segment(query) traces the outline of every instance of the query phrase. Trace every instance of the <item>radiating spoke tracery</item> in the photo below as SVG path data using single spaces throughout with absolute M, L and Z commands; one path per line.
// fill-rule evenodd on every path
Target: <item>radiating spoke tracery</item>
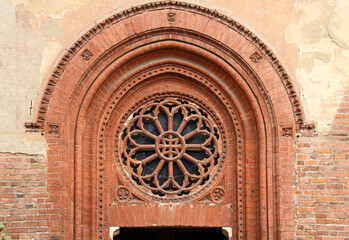
M 137 183 L 146 187 L 155 193 L 161 196 L 167 194 L 171 195 L 176 194 L 178 195 L 187 194 L 193 189 L 207 180 L 219 157 L 218 150 L 218 135 L 217 130 L 207 117 L 207 114 L 200 110 L 194 105 L 178 100 L 164 100 L 149 104 L 135 112 L 125 129 L 123 134 L 122 155 L 123 162 L 127 167 L 133 178 Z

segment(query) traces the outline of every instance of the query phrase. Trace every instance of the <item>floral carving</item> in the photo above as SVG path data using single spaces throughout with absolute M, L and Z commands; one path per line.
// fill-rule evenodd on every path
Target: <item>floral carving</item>
M 117 197 L 119 201 L 125 201 L 129 200 L 130 196 L 131 198 L 131 193 L 130 193 L 129 189 L 128 189 L 124 187 L 120 187 L 117 191 Z
M 211 193 L 211 197 L 212 201 L 218 203 L 223 201 L 225 197 L 225 191 L 222 187 L 218 187 L 214 189 Z
M 121 158 L 129 173 L 136 182 L 150 190 L 155 194 L 162 196 L 167 195 L 178 195 L 187 194 L 198 185 L 203 184 L 210 178 L 210 174 L 217 164 L 219 160 L 219 136 L 218 131 L 205 112 L 194 105 L 185 101 L 170 99 L 166 99 L 150 103 L 134 112 L 123 132 L 122 141 L 120 145 Z

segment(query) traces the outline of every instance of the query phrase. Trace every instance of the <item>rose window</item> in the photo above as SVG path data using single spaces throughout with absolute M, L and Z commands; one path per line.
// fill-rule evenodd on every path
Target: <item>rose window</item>
M 138 109 L 129 117 L 122 134 L 122 140 L 120 145 L 121 159 L 128 173 L 137 184 L 145 187 L 154 193 L 161 196 L 168 195 L 179 195 L 188 194 L 199 185 L 204 185 L 210 178 L 215 168 L 219 161 L 219 133 L 216 126 L 210 116 L 202 109 L 193 104 L 186 101 L 171 99 L 167 99 L 150 103 Z

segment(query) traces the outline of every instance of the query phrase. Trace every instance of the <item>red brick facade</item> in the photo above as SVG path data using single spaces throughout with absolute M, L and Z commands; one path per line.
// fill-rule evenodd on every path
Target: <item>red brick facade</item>
M 333 123 L 332 130 L 328 136 L 316 136 L 316 134 L 311 134 L 301 137 L 297 142 L 297 179 L 296 183 L 297 187 L 297 235 L 299 239 L 313 239 L 326 240 L 324 239 L 342 240 L 349 239 L 349 136 L 349 90 L 347 89 Z
M 343 148 L 311 136 L 296 139 L 296 134 L 304 128 L 302 109 L 292 82 L 275 56 L 258 38 L 238 23 L 214 11 L 192 5 L 175 2 L 162 2 L 137 7 L 115 15 L 100 23 L 84 35 L 67 51 L 50 78 L 44 92 L 37 114 L 37 122 L 25 124 L 30 131 L 42 131 L 48 143 L 47 160 L 39 156 L 1 156 L 0 176 L 4 179 L 4 188 L 5 207 L 0 214 L 8 225 L 8 234 L 13 239 L 108 239 L 109 227 L 233 227 L 233 239 L 295 239 L 296 235 L 302 236 L 325 235 L 318 227 L 328 226 L 326 221 L 338 221 L 345 215 L 344 208 L 347 183 L 338 181 L 338 177 L 346 178 L 345 163 L 347 158 L 341 149 L 345 149 L 346 137 L 337 135 L 329 137 L 343 143 Z M 127 154 L 124 143 L 128 126 L 144 107 L 167 100 L 191 106 L 206 121 L 212 123 L 211 134 L 216 136 L 218 155 L 212 171 L 198 187 L 178 194 L 158 193 L 138 181 L 136 172 L 142 170 L 141 165 L 133 173 L 127 172 L 129 158 L 122 160 Z M 326 169 L 308 170 L 312 162 L 317 165 L 332 153 L 337 162 L 331 173 L 336 183 L 331 182 L 331 178 L 317 178 L 312 173 Z M 18 193 L 13 193 L 10 187 L 25 177 L 33 187 L 19 186 Z M 327 195 L 310 195 L 310 187 L 324 186 L 329 191 Z M 348 224 L 342 218 L 343 229 L 325 229 L 329 235 L 345 233 Z M 317 211 L 315 205 L 323 202 L 328 203 L 328 215 Z M 337 114 L 344 121 L 343 128 L 348 121 L 348 112 Z M 174 134 L 171 128 L 165 134 Z M 342 129 L 341 134 L 347 133 L 348 129 Z M 24 162 L 15 166 L 12 162 Z M 167 162 L 168 166 L 175 163 Z
M 31 156 L 7 154 L 2 154 L 0 157 L 1 200 L 0 221 L 4 222 L 6 226 L 6 239 L 46 239 L 54 235 L 55 230 L 54 226 L 59 224 L 60 212 L 56 207 L 58 202 L 58 197 L 50 194 L 47 185 L 47 179 L 50 175 L 47 171 L 47 163 L 44 157 L 35 155 Z M 50 232 L 48 234 L 48 226 L 51 226 Z

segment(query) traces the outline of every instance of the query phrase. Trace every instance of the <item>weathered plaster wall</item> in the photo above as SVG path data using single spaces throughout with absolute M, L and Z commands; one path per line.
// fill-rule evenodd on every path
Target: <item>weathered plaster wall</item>
M 0 146 L 0 152 L 45 153 L 45 145 L 40 135 L 24 133 L 24 122 L 34 120 L 36 110 L 40 97 L 40 93 L 59 57 L 75 40 L 97 22 L 114 13 L 150 1 L 128 0 L 115 1 L 111 0 L 102 1 L 96 0 L 79 0 L 75 1 L 65 0 L 60 1 L 0 0 L 0 106 L 2 110 L 0 114 L 0 135 L 2 140 Z M 327 134 L 344 90 L 349 84 L 349 70 L 348 66 L 349 58 L 349 18 L 346 14 L 349 10 L 349 3 L 345 0 L 291 0 L 279 1 L 263 0 L 259 1 L 251 0 L 246 1 L 234 0 L 185 0 L 193 3 L 216 9 L 221 12 L 239 21 L 260 37 L 276 54 L 287 69 L 299 90 L 301 95 L 307 121 L 318 122 L 318 132 Z M 30 110 L 32 100 L 34 109 Z
M 340 1 L 304 1 L 297 1 L 295 5 L 298 18 L 298 26 L 300 33 L 300 38 L 298 43 L 299 49 L 298 65 L 295 71 L 296 75 L 296 81 L 298 82 L 303 95 L 303 104 L 305 111 L 307 120 L 317 122 L 319 132 L 327 133 L 330 128 L 333 119 L 345 90 L 349 85 L 349 70 L 348 66 L 349 58 L 349 35 L 348 31 L 349 27 L 349 20 L 348 16 L 349 2 L 344 0 Z

